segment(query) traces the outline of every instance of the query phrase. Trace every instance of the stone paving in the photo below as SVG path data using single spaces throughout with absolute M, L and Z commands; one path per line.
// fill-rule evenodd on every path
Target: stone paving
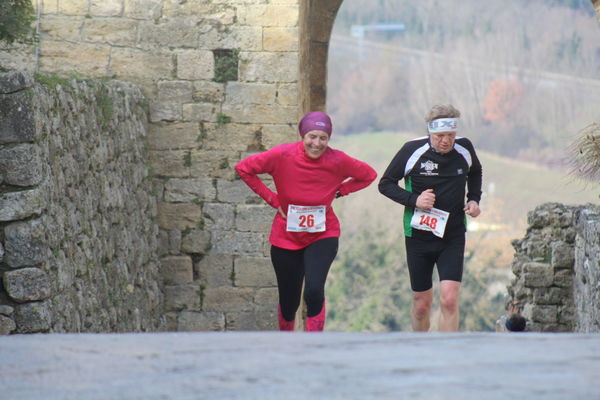
M 108 334 L 51 334 L 0 336 L 0 400 L 88 400 L 111 399 L 178 400 L 195 399 L 226 400 L 247 399 L 265 400 L 272 399 L 421 399 L 425 400 L 512 399 L 540 400 L 565 399 L 600 399 L 600 334 L 472 333 L 445 334 L 385 333 L 317 333 L 243 332 L 203 333 Z

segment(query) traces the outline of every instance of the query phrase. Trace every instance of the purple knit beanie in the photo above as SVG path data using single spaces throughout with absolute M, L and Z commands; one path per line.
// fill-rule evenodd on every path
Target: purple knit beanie
M 330 117 L 326 114 L 322 112 L 318 111 L 308 112 L 300 121 L 299 124 L 299 132 L 301 137 L 304 137 L 306 133 L 313 130 L 317 130 L 325 132 L 330 138 L 332 131 L 332 123 Z

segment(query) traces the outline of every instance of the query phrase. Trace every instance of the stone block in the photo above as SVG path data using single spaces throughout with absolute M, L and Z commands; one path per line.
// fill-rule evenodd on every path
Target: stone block
M 242 180 L 228 181 L 219 179 L 217 182 L 217 199 L 222 202 L 235 203 L 245 203 L 262 204 L 263 200 L 250 189 Z
M 205 201 L 212 201 L 216 199 L 216 189 L 213 183 L 213 180 L 209 178 L 198 178 L 182 179 L 174 178 L 168 180 L 165 184 L 165 200 L 169 202 L 182 202 Z
M 16 192 L 9 192 L 0 194 L 0 221 L 11 221 L 23 219 L 36 215 L 40 215 L 46 205 L 45 196 L 43 189 L 37 188 L 35 189 L 27 190 Z
M 185 253 L 194 254 L 203 254 L 207 253 L 210 249 L 211 245 L 211 236 L 210 232 L 203 230 L 195 229 L 190 231 L 183 234 L 181 251 Z
M 60 41 L 64 40 L 73 42 L 81 40 L 81 34 L 84 21 L 84 17 L 68 17 L 46 16 L 40 20 L 40 33 L 42 38 Z
M 275 313 L 278 307 L 279 299 L 278 291 L 277 287 L 269 287 L 265 288 L 257 288 L 255 295 L 255 299 L 254 301 L 257 306 L 259 310 L 263 311 L 272 312 L 275 317 L 277 317 Z
M 240 81 L 251 82 L 266 82 L 289 83 L 296 83 L 298 78 L 298 54 L 295 52 L 244 52 L 240 52 Z M 296 120 L 296 115 L 293 119 Z
M 221 103 L 225 101 L 224 92 L 224 83 L 199 80 L 201 81 L 194 81 L 194 92 L 193 97 L 194 101 L 204 103 Z
M 298 28 L 285 28 L 274 27 L 270 28 L 264 28 L 263 33 L 263 50 L 276 52 L 281 51 L 297 51 L 299 47 L 298 43 L 299 35 Z
M 286 105 L 294 105 L 294 106 L 298 104 L 298 85 L 293 83 L 291 84 L 282 84 L 278 85 L 277 94 L 277 101 L 276 99 L 277 104 Z
M 187 103 L 192 101 L 193 85 L 191 82 L 178 80 L 176 81 L 172 81 L 159 81 L 157 87 L 158 85 L 158 100 L 161 101 L 172 102 Z
M 250 311 L 254 308 L 253 299 L 253 292 L 251 289 L 222 286 L 220 287 L 209 287 L 204 290 L 204 299 L 202 305 L 202 311 L 223 312 L 229 312 Z
M 205 226 L 210 230 L 228 230 L 233 228 L 234 224 L 234 212 L 235 208 L 233 204 L 213 203 L 205 203 L 203 207 L 203 211 L 205 218 Z
M 565 288 L 571 288 L 573 285 L 574 275 L 572 270 L 559 270 L 555 272 L 554 276 L 553 285 L 558 287 Z
M 176 101 L 155 101 L 150 103 L 150 122 L 160 122 L 181 121 L 183 117 L 182 104 Z
M 545 306 L 539 306 L 537 305 L 531 308 L 531 320 L 535 322 L 542 323 L 556 323 L 558 320 L 558 306 L 549 305 Z
M 186 50 L 177 52 L 177 78 L 189 80 L 211 80 L 214 76 L 214 56 L 212 51 L 206 50 Z
M 194 312 L 182 311 L 179 315 L 177 329 L 179 331 L 225 331 L 226 323 L 224 314 L 219 312 Z
M 258 327 L 259 319 L 255 311 L 249 311 L 245 312 L 233 312 L 225 313 L 226 325 L 228 331 L 255 331 L 262 330 Z
M 554 276 L 554 272 L 550 265 L 545 263 L 530 262 L 523 264 L 523 269 L 524 285 L 527 287 L 547 287 L 553 284 Z
M 158 221 L 160 228 L 169 230 L 176 229 L 183 231 L 187 229 L 194 229 L 198 227 L 202 220 L 202 211 L 201 207 L 195 204 L 181 203 L 172 203 L 160 202 L 158 205 Z
M 263 236 L 258 233 L 244 232 L 220 231 L 214 231 L 212 238 L 212 248 L 211 252 L 217 254 L 229 254 L 252 255 L 262 255 Z
M 238 161 L 238 155 L 236 152 L 226 151 L 209 151 L 203 149 L 199 150 L 191 150 L 191 163 L 190 170 L 191 176 L 195 177 L 208 176 L 217 178 L 232 179 L 234 178 L 235 174 L 233 167 Z
M 154 20 L 160 17 L 162 12 L 163 6 L 163 0 L 124 0 L 124 16 L 130 18 L 137 19 L 150 20 Z
M 42 0 L 38 3 L 41 8 L 41 14 L 57 14 L 58 12 L 58 0 Z
M 574 246 L 560 241 L 552 243 L 551 248 L 551 264 L 553 268 L 566 268 L 573 269 L 575 259 L 574 254 Z
M 14 308 L 10 306 L 6 305 L 0 305 L 0 315 L 9 316 L 9 317 L 13 315 L 14 311 Z
M 217 28 L 219 27 L 208 25 L 209 30 L 200 36 L 200 40 L 204 49 L 243 49 L 246 51 L 258 51 L 262 50 L 262 27 L 236 26 L 231 26 L 225 31 Z
M 43 178 L 43 170 L 40 151 L 38 145 L 26 144 L 21 144 L 13 147 L 0 148 L 0 176 L 2 176 L 5 183 L 16 186 L 33 186 L 39 184 Z
M 50 329 L 52 320 L 50 307 L 48 301 L 42 302 L 34 302 L 21 304 L 16 307 L 15 316 L 15 320 L 17 327 L 16 331 L 19 333 L 29 333 L 44 332 Z
M 14 320 L 13 319 L 6 316 L 0 315 L 0 335 L 8 335 L 16 329 L 16 325 Z
M 173 75 L 174 67 L 173 57 L 170 53 L 143 51 L 143 50 L 124 48 L 113 48 L 111 55 L 111 61 L 108 69 L 115 74 L 117 78 L 170 79 Z
M 165 311 L 180 311 L 184 310 L 189 311 L 200 311 L 203 294 L 203 288 L 199 285 L 176 285 L 172 286 L 165 286 L 164 291 Z
M 297 125 L 290 123 L 291 124 L 267 125 L 263 127 L 262 143 L 267 150 L 268 150 L 280 144 L 285 143 L 293 142 L 299 139 Z
M 101 43 L 108 43 L 112 45 L 123 46 L 131 46 L 135 45 L 137 36 L 137 21 L 118 18 L 113 19 L 91 19 L 85 20 L 83 30 L 83 37 L 85 41 Z
M 165 123 L 161 124 L 149 124 L 148 131 L 148 142 L 150 149 L 155 150 L 182 149 L 191 149 L 199 146 L 200 142 L 200 126 L 196 123 Z
M 266 205 L 237 205 L 236 214 L 235 226 L 238 231 L 265 232 L 269 232 L 271 227 L 276 210 L 270 206 L 265 204 Z
M 299 17 L 299 7 L 296 5 L 247 5 L 238 9 L 238 20 L 240 24 L 245 25 L 268 27 L 292 27 L 297 26 Z
M 99 44 L 77 43 L 72 43 L 46 40 L 41 42 L 40 47 L 40 69 L 43 71 L 51 71 L 58 74 L 72 74 L 89 76 L 94 77 L 103 77 L 108 75 L 109 59 L 114 60 L 114 54 L 111 54 L 111 48 L 107 45 Z
M 78 15 L 83 16 L 87 14 L 89 10 L 88 9 L 88 0 L 60 0 L 58 3 L 58 13 L 66 15 Z
M 139 45 L 144 48 L 151 50 L 157 48 L 197 48 L 199 44 L 199 32 L 196 25 L 196 18 L 177 18 L 179 19 L 168 20 L 160 19 L 158 24 L 154 21 L 141 21 L 139 27 Z
M 215 6 L 211 4 L 213 1 L 208 2 L 206 1 L 191 1 L 169 0 L 163 0 L 164 5 L 163 14 L 166 17 L 177 19 L 173 17 L 183 17 L 204 16 L 215 11 Z
M 149 159 L 155 175 L 161 177 L 168 177 L 183 178 L 191 176 L 190 175 L 189 163 L 185 162 L 189 156 L 189 151 L 185 150 L 167 150 L 163 151 L 149 151 Z
M 158 331 L 163 332 L 173 332 L 178 331 L 178 317 L 180 312 L 173 311 L 164 313 L 159 326 Z
M 179 285 L 192 283 L 193 279 L 193 266 L 191 258 L 188 256 L 169 256 L 161 259 L 161 273 L 166 285 Z
M 218 117 L 217 114 L 218 108 L 215 104 L 209 103 L 191 103 L 187 104 L 184 104 L 182 108 L 182 117 L 184 121 L 199 122 L 207 121 L 210 122 L 216 122 Z
M 533 291 L 533 302 L 538 305 L 555 305 L 562 304 L 564 300 L 571 296 L 571 292 L 568 288 L 549 287 L 547 288 L 535 288 Z
M 224 104 L 222 108 L 222 112 L 231 118 L 233 122 L 237 123 L 288 124 L 294 124 L 297 117 L 297 107 L 293 106 L 284 106 L 275 104 L 267 105 L 250 105 L 228 104 Z
M 575 308 L 571 306 L 567 306 L 559 309 L 558 318 L 558 323 L 564 325 L 571 327 L 572 328 L 566 331 L 573 332 L 573 327 L 576 321 Z
M 24 91 L 7 95 L 0 95 L 0 121 L 3 121 L 0 125 L 0 144 L 4 144 L 24 142 L 30 142 L 34 140 L 35 134 L 35 126 L 32 99 L 33 98 Z
M 260 151 L 264 149 L 262 142 L 262 131 L 260 125 L 250 124 L 240 124 L 230 123 L 226 124 L 210 123 L 203 123 L 202 136 L 202 148 L 208 150 L 249 151 Z
M 227 104 L 235 105 L 254 104 L 268 105 L 275 103 L 277 88 L 275 84 L 253 83 L 229 82 L 226 86 L 225 96 Z
M 4 273 L 3 280 L 4 286 L 11 299 L 19 303 L 30 301 L 37 301 L 47 299 L 51 294 L 51 287 L 49 278 L 45 272 L 38 268 L 23 268 L 12 271 L 8 271 Z
M 124 0 L 90 0 L 90 15 L 95 16 L 110 17 L 121 16 L 123 11 L 123 4 Z
M 0 73 L 0 94 L 11 94 L 20 91 L 24 89 L 31 88 L 34 84 L 34 80 L 32 74 L 19 71 L 10 71 L 6 72 Z
M 207 254 L 194 266 L 201 281 L 209 287 L 228 286 L 233 286 L 232 276 L 233 278 L 233 256 L 229 255 L 215 254 Z
M 235 286 L 242 287 L 261 287 L 276 286 L 277 284 L 276 278 L 270 258 L 262 257 L 236 257 L 234 264 L 235 277 L 234 282 Z

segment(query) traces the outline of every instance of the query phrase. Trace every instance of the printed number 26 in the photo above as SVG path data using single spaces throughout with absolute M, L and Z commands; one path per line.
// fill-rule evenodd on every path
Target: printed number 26
M 299 226 L 302 227 L 314 227 L 314 215 L 310 214 L 306 215 L 300 215 L 299 218 Z
M 422 225 L 426 225 L 433 229 L 436 229 L 437 223 L 437 218 L 423 215 L 421 215 L 419 224 Z

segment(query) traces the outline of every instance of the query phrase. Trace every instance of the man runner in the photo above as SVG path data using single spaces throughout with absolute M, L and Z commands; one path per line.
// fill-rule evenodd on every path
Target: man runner
M 472 144 L 467 138 L 457 136 L 460 112 L 451 105 L 435 105 L 429 112 L 426 118 L 429 135 L 405 143 L 393 159 L 379 182 L 379 192 L 404 206 L 404 228 L 407 258 L 413 296 L 413 304 L 411 318 L 413 331 L 428 331 L 430 326 L 430 312 L 433 296 L 432 281 L 433 267 L 437 265 L 440 282 L 440 298 L 441 312 L 439 324 L 439 331 L 458 331 L 459 311 L 458 300 L 463 268 L 466 226 L 466 214 L 476 218 L 480 213 L 479 202 L 481 197 L 482 169 Z M 406 183 L 404 189 L 397 185 L 403 177 Z M 465 185 L 468 189 L 465 206 Z

